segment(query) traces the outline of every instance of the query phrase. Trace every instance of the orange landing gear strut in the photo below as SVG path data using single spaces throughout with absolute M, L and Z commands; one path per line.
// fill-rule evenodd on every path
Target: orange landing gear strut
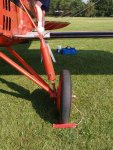
M 35 83 L 43 89 L 50 94 L 50 97 L 55 99 L 59 115 L 59 122 L 61 122 L 57 124 L 53 124 L 53 127 L 56 128 L 74 128 L 78 125 L 74 123 L 68 123 L 68 120 L 70 116 L 71 106 L 72 91 L 71 86 L 71 77 L 69 71 L 65 70 L 63 70 L 60 76 L 58 91 L 55 86 L 55 81 L 56 77 L 52 62 L 48 47 L 44 39 L 43 35 L 41 35 L 37 29 L 35 24 L 32 19 L 24 5 L 23 6 L 22 0 L 19 0 L 23 7 L 25 11 L 33 25 L 37 32 L 40 42 L 40 48 L 43 59 L 44 65 L 48 79 L 51 83 L 52 84 L 52 88 L 31 68 L 11 47 L 7 47 L 7 50 L 24 66 L 22 67 L 15 62 L 4 54 L 5 53 L 0 52 L 0 58 L 7 62 L 10 65 Z

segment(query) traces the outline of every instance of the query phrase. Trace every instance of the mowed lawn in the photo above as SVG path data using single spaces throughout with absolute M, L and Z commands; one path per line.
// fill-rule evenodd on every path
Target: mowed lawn
M 72 110 L 71 115 L 70 122 L 74 122 L 78 123 L 81 119 L 81 114 L 77 111 L 76 106 L 81 112 L 83 117 L 82 121 L 77 128 L 73 129 L 56 129 L 52 128 L 52 123 L 56 122 L 57 120 L 55 107 L 52 101 L 50 101 L 49 95 L 32 82 L 22 75 L 13 69 L 2 60 L 0 60 L 0 150 L 113 150 L 113 39 L 69 39 L 61 40 L 61 39 L 49 41 L 51 47 L 57 61 L 54 65 L 57 76 L 56 84 L 58 85 L 59 74 L 62 69 L 69 69 L 72 75 L 73 95 L 77 95 L 72 101 Z M 69 21 L 71 25 L 63 29 L 63 31 L 70 30 L 86 31 L 88 30 L 101 31 L 106 30 L 113 31 L 113 18 L 47 18 L 47 20 Z M 30 46 L 30 44 L 18 45 L 14 47 L 19 54 L 46 80 L 45 71 L 43 65 L 40 61 L 41 57 L 39 47 L 39 42 L 34 41 Z M 70 46 L 78 48 L 78 54 L 75 56 L 65 56 L 56 54 L 55 51 L 57 45 L 62 45 L 62 47 Z M 9 55 L 9 53 L 3 48 L 0 49 L 6 54 Z

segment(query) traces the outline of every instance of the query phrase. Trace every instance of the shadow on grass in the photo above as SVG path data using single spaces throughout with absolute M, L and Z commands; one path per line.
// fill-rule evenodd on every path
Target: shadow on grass
M 70 70 L 71 74 L 92 74 L 97 75 L 106 74 L 108 75 L 113 74 L 113 53 L 101 50 L 79 50 L 77 55 L 73 56 L 68 56 L 57 54 L 53 51 L 55 57 L 58 63 L 54 64 L 56 74 L 59 74 L 62 69 L 66 69 Z M 22 58 L 26 60 L 26 62 L 30 65 L 41 75 L 45 75 L 45 70 L 43 64 L 42 62 L 41 64 L 41 58 L 40 51 L 38 50 L 21 50 L 17 49 L 16 51 L 22 56 Z M 2 60 L 0 62 L 0 74 L 3 75 L 15 75 L 19 74 L 16 70 L 11 67 Z M 5 50 L 5 54 L 6 52 L 9 57 L 9 55 Z M 13 58 L 12 55 L 11 58 Z M 4 53 L 4 50 L 3 51 Z
M 15 92 L 4 91 L 6 90 L 0 89 L 0 93 L 1 93 L 13 96 L 17 98 L 21 98 L 23 101 L 23 99 L 26 100 L 31 101 L 32 105 L 35 110 L 37 114 L 39 114 L 41 118 L 45 120 L 47 122 L 53 123 L 57 122 L 57 112 L 54 102 L 50 100 L 49 94 L 40 89 L 35 90 L 33 93 L 30 93 L 29 90 L 28 90 L 23 87 L 12 82 L 7 81 L 1 78 L 0 77 L 0 82 L 7 85 L 8 87 L 14 91 Z

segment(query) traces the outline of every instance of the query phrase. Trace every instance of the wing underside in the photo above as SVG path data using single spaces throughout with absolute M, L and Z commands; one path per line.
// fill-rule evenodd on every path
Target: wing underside
M 65 32 L 54 32 L 46 31 L 44 34 L 44 38 L 50 39 L 65 38 L 112 38 L 113 36 L 113 32 L 109 31 L 100 32 L 88 31 L 89 32 L 85 31 L 81 31 Z M 31 40 L 39 38 L 38 37 L 38 33 L 36 32 L 28 32 L 27 34 L 23 35 L 14 35 L 14 37 L 24 39 L 31 39 Z

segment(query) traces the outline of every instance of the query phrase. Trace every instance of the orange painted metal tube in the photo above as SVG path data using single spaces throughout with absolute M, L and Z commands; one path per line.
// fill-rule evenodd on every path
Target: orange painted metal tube
M 48 47 L 44 40 L 39 41 L 41 42 L 40 45 L 41 45 L 40 49 L 42 54 L 44 64 L 48 78 L 50 81 L 54 81 L 56 78 L 55 72 L 53 66 L 53 65 L 49 51 Z
M 30 67 L 32 66 L 30 66 L 20 57 L 21 56 L 17 54 L 12 48 L 8 47 L 7 46 L 7 50 L 20 62 L 29 72 L 33 75 L 41 82 L 46 86 L 48 86 L 48 85 L 35 71 Z
M 41 82 L 35 77 L 20 66 L 17 64 L 12 60 L 4 54 L 1 52 L 0 53 L 0 58 L 1 58 L 13 67 L 21 73 L 23 74 L 28 78 L 38 85 L 46 91 L 51 95 L 53 95 L 53 91 L 50 89 L 49 85 L 47 86 Z

